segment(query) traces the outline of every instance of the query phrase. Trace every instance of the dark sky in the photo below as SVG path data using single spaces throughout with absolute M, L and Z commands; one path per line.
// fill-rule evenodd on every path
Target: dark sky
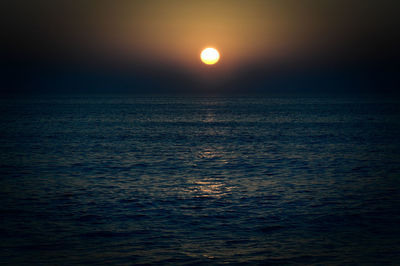
M 209 1 L 127 1 L 83 0 L 79 1 L 53 0 L 7 0 L 1 2 L 2 48 L 2 91 L 12 92 L 23 91 L 68 91 L 80 90 L 89 91 L 118 90 L 130 92 L 152 91 L 201 90 L 250 91 L 267 92 L 293 90 L 299 92 L 333 90 L 373 91 L 383 93 L 395 93 L 399 83 L 399 31 L 400 25 L 398 1 L 345 0 L 303 0 L 237 1 L 233 0 Z M 216 47 L 221 53 L 221 61 L 213 67 L 204 66 L 199 59 L 200 50 L 208 46 Z

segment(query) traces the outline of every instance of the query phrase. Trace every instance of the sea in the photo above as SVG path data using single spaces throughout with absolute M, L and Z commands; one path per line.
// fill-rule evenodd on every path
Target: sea
M 400 100 L 393 98 L 369 97 L 263 97 L 93 95 L 69 96 L 0 97 L 0 265 L 313 265 L 400 265 Z

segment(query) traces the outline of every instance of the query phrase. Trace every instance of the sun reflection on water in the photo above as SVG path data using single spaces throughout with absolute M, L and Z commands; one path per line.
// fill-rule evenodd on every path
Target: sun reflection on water
M 233 187 L 220 181 L 217 181 L 211 178 L 207 178 L 209 179 L 197 180 L 199 181 L 194 181 L 191 186 L 188 187 L 188 192 L 194 197 L 210 197 L 219 198 L 225 196 L 230 193 L 233 188 Z

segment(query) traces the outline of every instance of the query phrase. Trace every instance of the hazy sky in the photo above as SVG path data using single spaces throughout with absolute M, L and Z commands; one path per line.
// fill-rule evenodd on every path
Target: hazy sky
M 202 0 L 181 1 L 173 0 L 158 1 L 90 0 L 37 0 L 6 0 L 1 3 L 2 30 L 5 34 L 6 53 L 9 58 L 18 57 L 26 57 L 41 60 L 90 62 L 98 64 L 115 65 L 133 64 L 151 66 L 172 65 L 190 72 L 201 72 L 203 67 L 199 60 L 199 53 L 205 46 L 214 46 L 220 50 L 222 57 L 216 71 L 231 73 L 236 69 L 254 65 L 273 66 L 283 64 L 300 64 L 311 62 L 316 64 L 340 61 L 362 61 L 398 58 L 398 34 L 400 25 L 398 17 L 398 6 L 397 1 L 384 0 L 380 1 L 362 0 L 266 0 L 262 1 L 252 0 L 241 1 L 229 0 L 212 1 Z

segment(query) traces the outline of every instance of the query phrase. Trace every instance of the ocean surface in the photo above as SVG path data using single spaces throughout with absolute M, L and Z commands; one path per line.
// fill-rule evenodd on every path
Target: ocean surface
M 0 265 L 134 265 L 138 264 L 185 265 L 253 264 L 258 265 L 400 265 L 400 101 L 393 99 L 361 98 L 173 97 L 102 96 L 72 97 L 51 96 L 23 98 L 0 98 Z

